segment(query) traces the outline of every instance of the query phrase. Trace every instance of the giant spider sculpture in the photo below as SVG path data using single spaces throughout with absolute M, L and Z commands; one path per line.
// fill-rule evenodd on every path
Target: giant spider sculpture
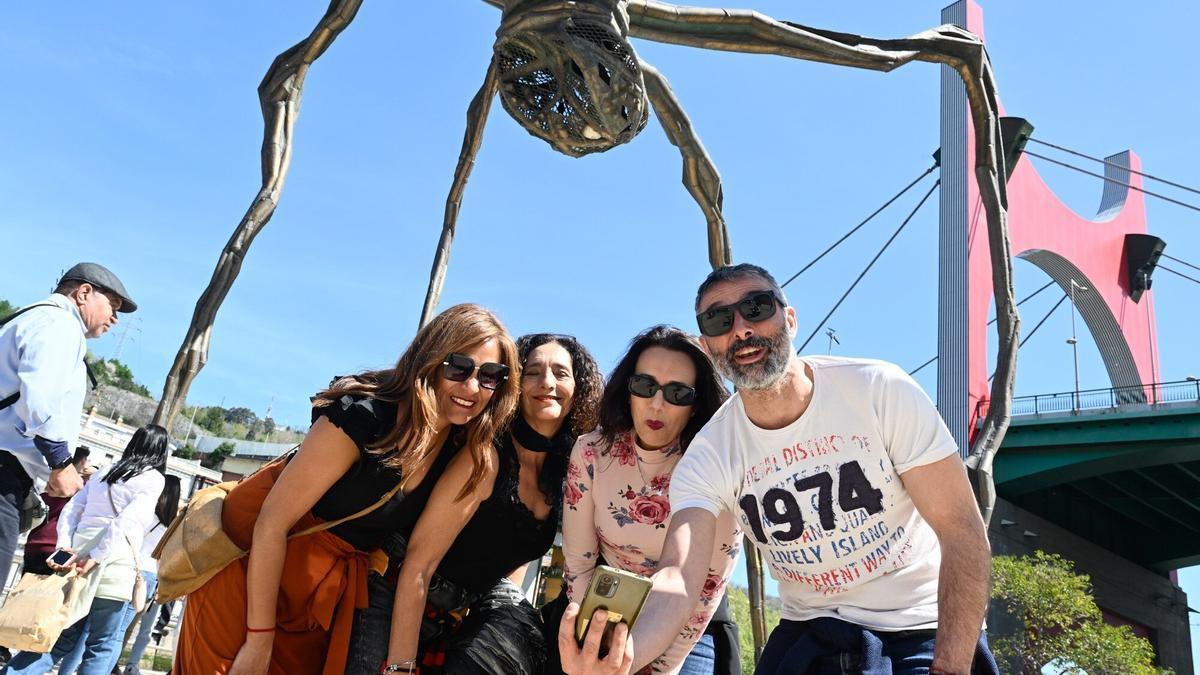
M 732 261 L 723 210 L 720 177 L 664 76 L 638 56 L 627 38 L 632 37 L 707 49 L 768 54 L 886 72 L 914 60 L 951 66 L 964 81 L 975 132 L 975 173 L 986 215 L 996 311 L 999 349 L 987 416 L 975 438 L 969 462 L 978 478 L 980 507 L 988 519 L 994 500 L 991 477 L 992 460 L 1009 423 L 1019 322 L 1013 299 L 1010 249 L 1006 229 L 1006 199 L 995 81 L 981 39 L 957 27 L 945 25 L 902 39 L 873 39 L 776 20 L 753 11 L 687 7 L 654 0 L 484 0 L 503 11 L 492 56 L 482 86 L 470 105 L 464 143 L 451 185 L 421 321 L 429 321 L 439 302 L 464 189 L 480 144 L 492 100 L 498 92 L 504 109 L 523 127 L 559 151 L 577 157 L 629 142 L 644 128 L 653 107 L 669 139 L 683 154 L 683 182 L 706 216 L 710 263 L 715 267 Z M 258 89 L 265 123 L 261 189 L 220 255 L 214 275 L 198 302 L 186 336 L 169 373 L 155 421 L 161 424 L 172 420 L 185 400 L 188 387 L 207 359 L 208 345 L 215 314 L 237 275 L 245 253 L 276 207 L 290 163 L 294 127 L 307 69 L 353 20 L 363 0 L 333 0 L 311 35 L 275 58 Z

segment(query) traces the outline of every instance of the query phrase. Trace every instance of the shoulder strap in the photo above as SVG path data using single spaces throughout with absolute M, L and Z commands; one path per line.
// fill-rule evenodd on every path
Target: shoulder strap
M 381 507 L 389 501 L 399 492 L 407 482 L 408 476 L 404 476 L 395 486 L 382 496 L 380 500 L 365 508 L 355 513 L 336 520 L 327 522 L 311 527 L 289 536 L 289 539 L 296 537 L 303 536 L 326 530 L 367 515 Z
M 45 302 L 43 303 L 36 303 L 22 308 L 12 313 L 0 320 L 0 326 L 2 326 L 28 311 L 38 307 L 57 307 L 59 306 L 52 303 Z
M 122 530 L 122 534 L 130 548 L 134 559 L 136 573 L 141 575 L 141 568 L 139 550 L 133 544 L 127 533 Z M 109 501 L 114 513 L 114 523 L 117 515 L 117 508 L 114 500 L 112 496 L 112 492 L 113 484 L 109 484 L 107 494 Z M 113 523 L 109 523 L 111 528 Z
M 0 327 L 8 323 L 22 314 L 37 307 L 59 307 L 52 303 L 36 303 L 18 310 L 0 320 Z M 3 410 L 15 404 L 20 398 L 20 389 L 18 391 L 0 400 L 0 410 Z M 88 367 L 87 373 L 94 389 L 96 381 L 89 368 Z M 86 361 L 85 368 L 87 368 Z

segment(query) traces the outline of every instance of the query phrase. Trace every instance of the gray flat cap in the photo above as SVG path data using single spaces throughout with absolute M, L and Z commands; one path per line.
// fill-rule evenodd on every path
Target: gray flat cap
M 100 264 L 88 262 L 82 262 L 71 267 L 62 277 L 59 282 L 74 280 L 86 282 L 111 292 L 121 298 L 122 302 L 121 307 L 118 311 L 122 313 L 131 313 L 137 310 L 137 305 L 132 299 L 122 283 L 112 272 Z

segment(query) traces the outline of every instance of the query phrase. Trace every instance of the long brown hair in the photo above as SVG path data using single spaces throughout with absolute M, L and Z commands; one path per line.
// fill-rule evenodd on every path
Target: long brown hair
M 368 446 L 368 450 L 382 457 L 383 464 L 400 470 L 403 476 L 413 472 L 441 448 L 435 446 L 435 426 L 439 413 L 434 387 L 441 377 L 441 367 L 446 356 L 452 352 L 467 352 L 489 339 L 497 339 L 501 353 L 501 362 L 510 368 L 509 378 L 496 389 L 491 400 L 481 413 L 462 428 L 451 432 L 465 435 L 464 445 L 472 456 L 473 470 L 459 494 L 460 499 L 474 490 L 492 464 L 492 440 L 516 409 L 519 396 L 519 364 L 515 344 L 506 329 L 492 312 L 476 304 L 459 304 L 445 310 L 419 331 L 394 368 L 366 372 L 337 380 L 313 400 L 316 407 L 328 405 L 345 395 L 366 395 L 398 405 L 396 423 L 390 432 Z

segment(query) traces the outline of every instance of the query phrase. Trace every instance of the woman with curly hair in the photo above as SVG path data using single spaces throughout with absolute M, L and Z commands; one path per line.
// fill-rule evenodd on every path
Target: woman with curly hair
M 227 535 L 250 555 L 231 564 L 189 596 L 172 672 L 182 675 L 298 675 L 309 674 L 340 675 L 345 670 L 355 609 L 366 605 L 368 558 L 393 531 L 415 528 L 423 546 L 444 551 L 470 515 L 466 507 L 489 485 L 496 469 L 492 440 L 515 408 L 519 394 L 508 373 L 518 367 L 515 345 L 497 317 L 479 305 L 452 306 L 420 330 L 394 367 L 341 378 L 314 398 L 312 426 L 297 451 L 284 463 L 271 464 L 235 487 L 225 500 L 222 521 Z M 414 601 L 423 603 L 426 585 L 413 583 Z M 334 524 L 329 529 L 288 538 L 321 523 Z
M 370 576 L 370 608 L 358 613 L 347 674 L 364 675 L 392 667 L 391 672 L 452 673 L 539 674 L 547 653 L 539 618 L 517 585 L 530 561 L 540 558 L 552 545 L 562 509 L 563 484 L 570 450 L 578 436 L 595 428 L 603 381 L 593 357 L 574 337 L 541 333 L 521 337 L 517 343 L 521 388 L 518 412 L 490 449 L 496 469 L 474 493 L 455 508 L 469 512 L 469 519 L 447 547 L 426 547 L 419 528 L 408 538 L 399 531 L 383 545 L 390 559 L 387 574 Z M 436 505 L 432 501 L 421 516 L 421 524 Z M 430 588 L 427 596 L 416 595 L 421 583 Z M 437 489 L 450 478 L 442 477 Z
M 694 338 L 676 328 L 660 324 L 638 335 L 609 378 L 601 403 L 598 431 L 579 437 L 568 465 L 563 529 L 566 587 L 571 602 L 582 602 L 598 559 L 611 566 L 648 577 L 656 571 L 670 518 L 669 488 L 672 472 L 693 438 L 729 396 L 711 361 Z M 701 600 L 669 649 L 650 664 L 645 672 L 713 675 L 718 659 L 728 662 L 730 655 L 717 653 L 716 645 L 729 646 L 729 640 L 716 640 L 706 629 L 723 601 L 725 586 L 739 554 L 740 530 L 728 512 L 719 519 L 707 580 Z

